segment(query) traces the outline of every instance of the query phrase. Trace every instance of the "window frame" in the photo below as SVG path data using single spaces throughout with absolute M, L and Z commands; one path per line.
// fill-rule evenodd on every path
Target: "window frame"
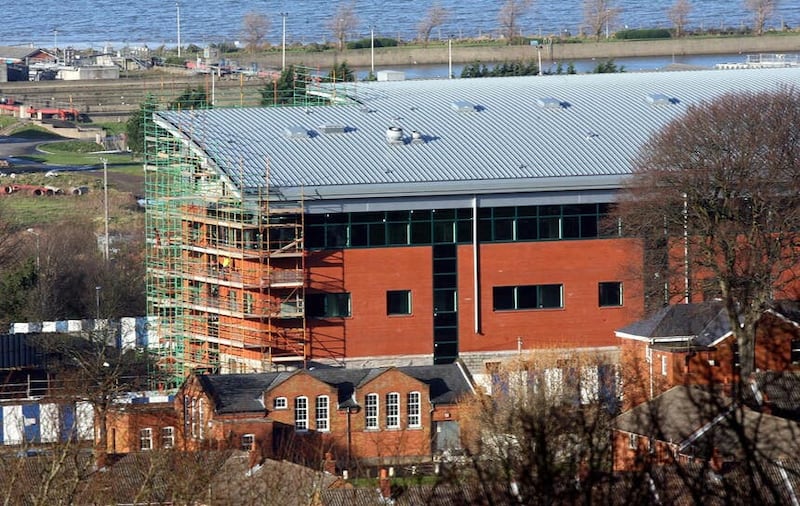
M 376 393 L 369 393 L 365 395 L 364 407 L 365 423 L 365 430 L 379 430 L 379 416 L 380 412 L 379 405 L 379 395 Z
M 277 397 L 273 399 L 273 410 L 287 410 L 288 408 L 288 398 L 283 396 L 279 397 Z
M 247 433 L 240 436 L 240 449 L 243 451 L 252 451 L 255 447 L 255 434 L 251 433 Z M 245 447 L 246 441 L 250 442 Z
M 629 433 L 628 436 L 628 448 L 633 450 L 637 450 L 638 448 L 639 437 L 638 434 L 633 433 Z
M 412 300 L 412 294 L 411 290 L 387 290 L 386 295 L 386 312 L 387 316 L 411 316 L 413 311 Z
M 623 282 L 619 281 L 604 281 L 598 283 L 598 307 L 620 307 L 624 306 L 624 289 Z M 609 297 L 609 292 L 603 289 L 609 289 L 614 287 L 616 293 Z
M 387 429 L 398 429 L 401 427 L 400 422 L 400 410 L 401 404 L 399 392 L 391 392 L 386 394 L 385 401 L 386 404 L 385 409 L 385 421 Z
M 166 449 L 171 449 L 175 447 L 175 426 L 167 426 L 161 428 L 160 434 L 161 442 L 161 448 Z
M 294 398 L 294 422 L 295 432 L 307 432 L 309 429 L 309 408 L 308 397 L 304 396 L 299 396 Z M 304 407 L 299 406 L 304 402 Z
M 421 428 L 421 392 L 417 391 L 412 391 L 407 394 L 407 426 L 410 428 Z
M 548 283 L 546 284 L 524 285 L 496 286 L 492 287 L 492 303 L 493 311 L 510 311 L 541 310 L 564 309 L 564 287 L 563 283 Z M 555 288 L 556 286 L 558 290 L 558 297 L 559 301 L 558 305 L 544 305 L 544 303 L 552 295 L 544 291 Z M 528 298 L 533 298 L 533 304 L 525 302 Z M 503 304 L 498 304 L 498 299 L 502 300 Z
M 324 293 L 314 293 L 306 294 L 305 307 L 306 316 L 310 318 L 348 318 L 352 316 L 352 298 L 350 292 L 328 292 Z
M 146 428 L 141 428 L 139 431 L 139 451 L 149 451 L 154 449 L 153 444 L 152 428 L 148 427 Z
M 795 338 L 790 340 L 790 361 L 792 364 L 796 364 L 800 363 L 800 338 Z
M 328 395 L 318 395 L 315 400 L 315 429 L 320 432 L 330 432 L 330 399 Z M 321 401 L 324 401 L 324 406 L 321 406 Z

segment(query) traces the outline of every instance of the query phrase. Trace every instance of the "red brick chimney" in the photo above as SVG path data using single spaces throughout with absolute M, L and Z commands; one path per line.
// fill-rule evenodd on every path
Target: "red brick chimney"
M 323 471 L 324 471 L 330 474 L 336 474 L 336 460 L 331 452 L 326 452 L 325 457 L 323 463 Z
M 710 466 L 713 471 L 717 473 L 721 473 L 723 468 L 724 461 L 716 447 L 712 451 Z
M 380 470 L 379 487 L 381 495 L 383 498 L 387 499 L 391 498 L 391 484 L 388 475 L 387 469 L 383 468 Z

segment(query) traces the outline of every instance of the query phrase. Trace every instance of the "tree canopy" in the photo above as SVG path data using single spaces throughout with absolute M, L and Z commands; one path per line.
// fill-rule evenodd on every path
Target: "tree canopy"
M 616 213 L 626 233 L 644 239 L 646 254 L 643 276 L 648 289 L 650 308 L 683 300 L 719 298 L 724 302 L 740 351 L 742 379 L 748 377 L 754 366 L 755 323 L 776 298 L 796 298 L 798 262 L 800 258 L 800 207 L 797 202 L 800 179 L 800 92 L 787 87 L 772 92 L 727 94 L 709 102 L 688 106 L 686 113 L 653 136 L 641 149 L 629 187 L 621 199 Z

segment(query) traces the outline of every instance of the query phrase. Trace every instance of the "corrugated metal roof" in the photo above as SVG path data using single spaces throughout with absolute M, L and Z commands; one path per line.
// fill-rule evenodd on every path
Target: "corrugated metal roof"
M 190 137 L 238 187 L 261 188 L 268 172 L 272 188 L 279 187 L 288 194 L 302 186 L 306 195 L 347 198 L 376 196 L 537 191 L 543 189 L 615 188 L 631 170 L 631 161 L 643 143 L 656 131 L 686 111 L 687 107 L 729 92 L 775 90 L 800 79 L 800 68 L 603 74 L 357 83 L 350 89 L 353 105 L 310 107 L 254 108 L 159 112 L 159 123 Z M 347 135 L 319 135 L 316 125 L 347 125 Z M 402 128 L 409 142 L 387 142 L 386 130 L 393 126 Z M 309 130 L 306 138 L 287 138 L 285 131 L 299 126 Z M 558 97 L 560 108 L 540 108 L 540 97 Z M 474 112 L 466 114 L 453 110 L 452 103 L 474 103 Z M 411 131 L 421 132 L 426 142 L 410 142 Z M 669 97 L 664 105 L 653 107 L 652 96 Z

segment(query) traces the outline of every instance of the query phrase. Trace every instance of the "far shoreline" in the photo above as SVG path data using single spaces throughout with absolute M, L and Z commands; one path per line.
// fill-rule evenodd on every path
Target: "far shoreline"
M 368 49 L 351 49 L 340 51 L 303 51 L 288 47 L 285 56 L 287 65 L 303 65 L 312 67 L 331 68 L 343 62 L 354 68 L 370 68 L 374 62 L 375 67 L 392 67 L 420 65 L 465 64 L 476 62 L 489 63 L 537 59 L 540 55 L 543 63 L 598 59 L 611 59 L 631 57 L 653 57 L 726 54 L 791 53 L 800 52 L 800 33 L 791 32 L 772 35 L 733 37 L 692 37 L 673 39 L 606 41 L 587 41 L 576 43 L 548 43 L 544 40 L 539 48 L 529 45 L 481 45 L 453 44 L 450 49 L 447 44 L 432 44 L 427 47 L 417 46 L 403 46 Z M 278 48 L 269 52 L 252 54 L 242 53 L 236 55 L 258 64 L 263 68 L 281 68 L 283 52 Z

